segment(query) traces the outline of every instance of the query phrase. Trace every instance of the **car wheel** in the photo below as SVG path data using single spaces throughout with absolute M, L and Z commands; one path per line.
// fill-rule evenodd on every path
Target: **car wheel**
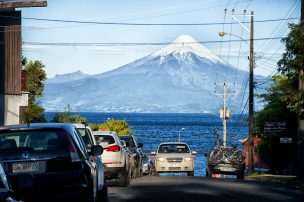
M 105 184 L 102 190 L 98 190 L 97 194 L 97 198 L 96 202 L 107 202 L 108 200 L 108 188 Z
M 131 170 L 128 171 L 127 185 L 130 185 L 131 180 L 132 178 L 131 179 L 132 175 L 131 174 Z
M 140 169 L 140 177 L 143 177 L 144 173 L 143 175 L 143 171 L 144 170 Z
M 141 176 L 141 174 L 142 172 L 140 168 L 136 168 L 136 178 L 140 178 Z
M 131 174 L 131 170 L 129 168 L 128 170 L 123 172 L 119 174 L 118 178 L 119 182 L 119 186 L 122 187 L 127 187 L 130 183 Z
M 186 175 L 190 176 L 194 176 L 194 171 L 191 171 L 186 173 L 188 174 Z

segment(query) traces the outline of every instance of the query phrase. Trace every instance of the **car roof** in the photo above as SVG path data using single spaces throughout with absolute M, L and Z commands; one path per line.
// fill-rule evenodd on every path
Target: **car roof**
M 83 125 L 85 124 L 74 123 L 73 125 L 77 128 L 85 128 L 89 126 Z
M 112 136 L 117 135 L 116 132 L 112 131 L 93 131 L 93 135 L 108 135 Z
M 72 129 L 74 127 L 73 124 L 69 123 L 33 123 L 29 124 L 22 124 L 14 125 L 2 126 L 1 125 L 0 130 L 15 129 L 30 129 L 49 128 L 59 128 Z
M 164 143 L 160 143 L 160 145 L 167 144 L 182 144 L 189 145 L 187 143 L 183 142 L 162 142 Z

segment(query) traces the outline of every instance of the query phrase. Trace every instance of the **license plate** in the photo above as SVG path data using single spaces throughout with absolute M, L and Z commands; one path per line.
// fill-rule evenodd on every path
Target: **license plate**
M 20 173 L 35 172 L 39 171 L 39 163 L 37 162 L 33 162 L 29 163 L 16 163 L 12 165 L 12 172 L 15 173 Z
M 225 171 L 231 171 L 231 172 L 235 171 L 235 168 L 223 167 L 221 168 L 220 169 L 220 170 Z

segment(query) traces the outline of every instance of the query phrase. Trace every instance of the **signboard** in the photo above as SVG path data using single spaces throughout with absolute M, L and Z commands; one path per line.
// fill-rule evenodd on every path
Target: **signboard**
M 280 139 L 280 143 L 289 144 L 293 143 L 292 142 L 292 138 L 282 137 Z
M 286 122 L 265 122 L 264 127 L 264 131 L 265 133 L 270 132 L 280 132 L 285 131 L 287 126 Z

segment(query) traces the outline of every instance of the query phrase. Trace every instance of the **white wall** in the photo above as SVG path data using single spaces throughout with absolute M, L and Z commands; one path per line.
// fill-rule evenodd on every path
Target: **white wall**
M 20 121 L 19 116 L 20 106 L 28 106 L 28 93 L 23 93 L 25 94 L 17 95 L 0 95 L 0 125 L 8 125 L 19 124 Z

